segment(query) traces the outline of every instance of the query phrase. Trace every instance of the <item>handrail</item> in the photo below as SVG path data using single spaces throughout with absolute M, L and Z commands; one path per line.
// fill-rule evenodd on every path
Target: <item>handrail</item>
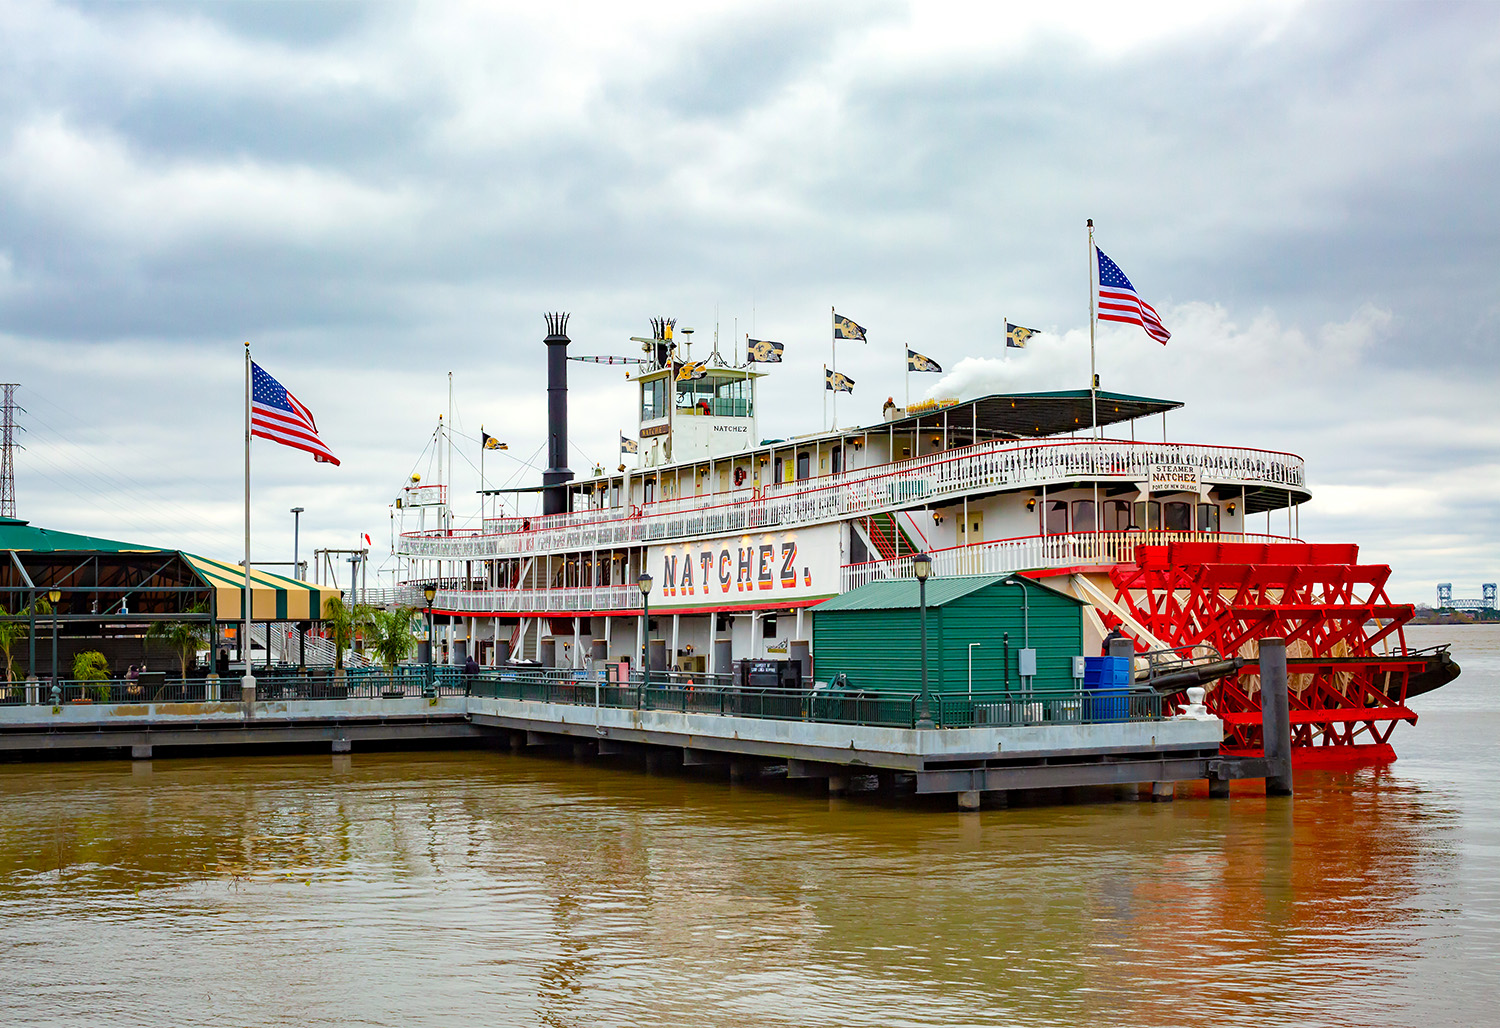
M 1005 574 L 1026 570 L 1094 564 L 1133 563 L 1140 545 L 1161 545 L 1174 542 L 1243 542 L 1276 543 L 1301 541 L 1290 537 L 1257 533 L 1191 532 L 1165 530 L 1133 530 L 1126 532 L 1092 532 L 1029 536 L 960 545 L 927 551 L 933 559 L 932 574 L 942 576 Z M 607 611 L 632 612 L 641 610 L 641 596 L 636 585 L 621 585 L 518 589 L 481 587 L 470 579 L 438 579 L 432 608 L 455 613 L 510 613 Z M 912 577 L 911 555 L 846 565 L 841 569 L 840 592 L 879 580 Z M 424 609 L 427 605 L 422 586 L 432 580 L 424 579 L 396 587 L 396 601 Z
M 656 502 L 647 506 L 499 520 L 506 530 L 497 533 L 440 531 L 403 533 L 398 548 L 403 555 L 416 557 L 481 558 L 654 542 L 832 520 L 896 510 L 987 489 L 1019 489 L 1076 479 L 1139 481 L 1148 476 L 1152 464 L 1179 463 L 1194 466 L 1217 484 L 1274 485 L 1303 490 L 1306 472 L 1300 457 L 1275 451 L 1191 444 L 1077 440 L 1040 443 L 988 443 L 802 481 L 767 484 L 748 498 L 722 499 L 736 494 L 710 494 Z
M 932 559 L 931 574 L 938 577 L 977 575 L 1006 574 L 1027 570 L 1086 565 L 1129 564 L 1137 559 L 1137 547 L 1182 542 L 1284 543 L 1302 541 L 1291 537 L 1264 534 L 1159 530 L 1082 532 L 1020 537 L 961 545 L 928 551 Z M 913 578 L 911 555 L 845 565 L 841 570 L 840 590 L 845 592 L 876 580 Z

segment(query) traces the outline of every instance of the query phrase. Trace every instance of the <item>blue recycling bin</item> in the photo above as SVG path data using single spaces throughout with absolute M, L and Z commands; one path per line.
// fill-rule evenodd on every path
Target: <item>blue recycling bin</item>
M 1116 722 L 1128 720 L 1131 679 L 1131 659 L 1124 657 L 1086 657 L 1083 684 L 1085 692 L 1084 703 L 1086 721 L 1093 722 Z

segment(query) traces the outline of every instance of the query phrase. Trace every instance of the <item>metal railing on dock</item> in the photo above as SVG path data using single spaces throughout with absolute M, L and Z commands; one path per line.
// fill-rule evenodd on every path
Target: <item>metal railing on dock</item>
M 262 701 L 380 699 L 466 695 L 543 703 L 887 727 L 914 727 L 921 717 L 922 700 L 916 692 L 870 691 L 819 683 L 805 688 L 742 687 L 731 676 L 653 671 L 649 685 L 638 674 L 623 680 L 583 670 L 487 668 L 471 675 L 452 665 L 402 665 L 392 672 L 354 667 L 336 676 L 331 669 L 286 670 L 256 675 L 256 698 Z M 929 708 L 934 725 L 944 728 L 1103 723 L 1162 719 L 1162 696 L 1150 690 L 1091 690 L 1077 687 L 1029 691 L 987 691 L 930 697 Z M 240 700 L 240 679 L 229 675 L 216 683 L 203 679 L 171 679 L 149 673 L 135 680 L 83 681 L 31 682 L 0 686 L 0 705 L 60 705 L 190 703 Z
M 921 717 L 921 696 L 913 692 L 880 692 L 815 685 L 809 688 L 745 688 L 733 683 L 731 676 L 653 672 L 649 687 L 639 676 L 623 681 L 594 677 L 575 671 L 516 671 L 487 668 L 468 683 L 471 696 L 547 703 L 888 727 L 914 727 Z M 1154 692 L 1126 690 L 1086 690 L 1079 687 L 1041 691 L 999 691 L 931 696 L 929 706 L 934 725 L 944 728 L 1103 723 L 1162 719 L 1162 698 Z

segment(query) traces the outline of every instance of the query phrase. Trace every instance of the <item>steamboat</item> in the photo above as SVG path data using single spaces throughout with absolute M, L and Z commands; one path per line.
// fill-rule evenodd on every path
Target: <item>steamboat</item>
M 634 452 L 618 468 L 577 475 L 568 466 L 567 315 L 548 315 L 548 465 L 541 477 L 537 514 L 482 515 L 477 530 L 456 530 L 447 484 L 410 481 L 401 490 L 396 600 L 430 612 L 444 623 L 428 646 L 433 659 L 493 666 L 521 662 L 583 670 L 604 661 L 711 676 L 727 674 L 746 661 L 786 661 L 803 677 L 830 677 L 812 648 L 811 610 L 829 598 L 878 580 L 912 576 L 914 555 L 929 555 L 932 576 L 1020 574 L 1086 601 L 1081 653 L 1096 653 L 1111 632 L 1123 632 L 1142 654 L 1239 658 L 1239 667 L 1209 692 L 1208 705 L 1224 722 L 1227 754 L 1260 753 L 1257 639 L 1277 635 L 1288 640 L 1294 758 L 1300 765 L 1358 765 L 1394 760 L 1391 737 L 1397 723 L 1417 721 L 1406 700 L 1458 674 L 1445 652 L 1411 652 L 1402 634 L 1415 609 L 1387 598 L 1388 565 L 1363 561 L 1356 545 L 1306 542 L 1299 535 L 1299 507 L 1310 499 L 1304 463 L 1297 455 L 1236 446 L 1143 440 L 1146 430 L 1163 439 L 1171 400 L 1088 389 L 1000 394 L 898 407 L 888 400 L 878 423 L 784 439 L 763 438 L 758 414 L 764 364 L 735 365 L 716 354 L 695 364 L 671 321 L 657 318 L 629 377 L 640 404 Z M 972 651 L 975 680 L 1010 681 L 1011 652 Z

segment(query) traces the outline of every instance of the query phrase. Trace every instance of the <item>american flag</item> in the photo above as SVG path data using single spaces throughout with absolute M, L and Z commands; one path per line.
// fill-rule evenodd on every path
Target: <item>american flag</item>
M 1117 265 L 1095 246 L 1098 264 L 1098 319 L 1140 325 L 1151 338 L 1165 345 L 1170 337 L 1155 310 L 1139 296 L 1128 279 Z
M 319 435 L 314 419 L 310 411 L 273 377 L 252 361 L 252 390 L 251 419 L 252 435 L 312 453 L 316 461 L 340 465 Z

